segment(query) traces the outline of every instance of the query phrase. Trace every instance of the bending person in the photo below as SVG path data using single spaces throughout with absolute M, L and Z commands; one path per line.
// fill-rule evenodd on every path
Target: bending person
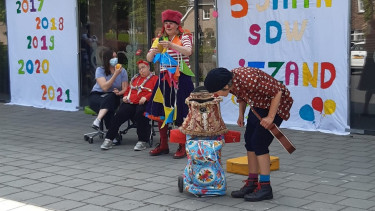
M 106 50 L 103 55 L 103 66 L 97 68 L 95 73 L 96 83 L 92 89 L 89 98 L 89 107 L 93 110 L 98 114 L 92 125 L 93 129 L 99 129 L 102 119 L 104 119 L 104 122 L 107 129 L 111 128 L 111 122 L 115 112 L 116 108 L 119 106 L 121 97 L 124 93 L 128 86 L 128 78 L 127 71 L 119 65 L 117 69 L 115 67 L 118 62 L 117 55 L 113 50 Z
M 157 76 L 150 72 L 150 67 L 148 62 L 141 60 L 137 62 L 139 73 L 134 76 L 131 80 L 130 85 L 124 93 L 123 102 L 120 106 L 113 119 L 112 125 L 106 134 L 105 140 L 101 146 L 101 149 L 106 150 L 112 148 L 113 142 L 118 133 L 120 126 L 125 122 L 130 119 L 134 120 L 137 126 L 137 133 L 139 141 L 134 148 L 134 150 L 138 151 L 146 149 L 146 144 L 149 140 L 151 132 L 151 127 L 149 123 L 149 119 L 142 114 L 144 114 L 147 103 L 150 99 L 152 94 L 152 90 L 156 83 L 158 78 Z
M 191 78 L 192 77 L 181 72 L 179 76 L 174 75 L 167 69 L 172 69 L 178 67 L 175 65 L 164 65 L 160 64 L 160 73 L 158 82 L 154 89 L 152 99 L 154 99 L 155 94 L 159 89 L 163 96 L 163 102 L 151 101 L 147 106 L 145 115 L 149 118 L 158 121 L 158 125 L 160 134 L 160 142 L 156 147 L 156 148 L 150 151 L 150 155 L 153 156 L 169 153 L 168 138 L 167 134 L 168 126 L 162 123 L 169 117 L 165 115 L 165 110 L 173 110 L 178 113 L 176 118 L 174 121 L 175 125 L 181 126 L 184 118 L 188 115 L 188 107 L 185 103 L 185 99 L 190 95 L 194 88 Z M 158 47 L 154 47 L 150 49 L 147 55 L 147 59 L 150 63 L 158 53 L 162 53 L 159 47 L 174 59 L 180 63 L 182 59 L 189 67 L 189 57 L 192 53 L 192 44 L 190 34 L 186 34 L 180 25 L 182 16 L 181 12 L 170 10 L 162 11 L 162 19 L 163 25 L 161 33 L 162 37 L 154 39 L 153 46 L 155 46 L 155 42 L 158 42 Z M 185 144 L 180 144 L 173 158 L 182 158 L 186 156 Z
M 204 83 L 207 90 L 220 96 L 226 96 L 230 93 L 237 97 L 239 104 L 239 115 L 237 123 L 240 127 L 244 127 L 244 113 L 247 104 L 251 106 L 263 119 L 259 120 L 250 109 L 248 116 L 245 134 L 245 147 L 247 152 L 249 175 L 244 187 L 237 191 L 232 191 L 231 196 L 235 198 L 243 198 L 247 201 L 259 201 L 273 198 L 272 189 L 270 183 L 270 162 L 269 147 L 274 137 L 268 130 L 274 122 L 278 127 L 283 120 L 288 120 L 290 116 L 289 111 L 293 104 L 293 100 L 287 87 L 266 73 L 256 68 L 240 67 L 230 71 L 224 68 L 217 68 L 212 70 L 208 73 Z

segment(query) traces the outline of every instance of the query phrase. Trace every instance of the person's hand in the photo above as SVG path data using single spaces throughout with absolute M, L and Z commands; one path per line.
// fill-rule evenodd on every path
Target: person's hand
M 117 88 L 116 88 L 115 87 L 113 91 L 117 96 L 122 94 L 120 92 Z
M 164 49 L 170 48 L 172 43 L 169 41 L 159 41 L 159 44 L 163 46 Z
M 244 125 L 244 116 L 239 116 L 238 120 L 237 121 L 237 125 L 241 127 L 245 126 Z
M 115 73 L 113 74 L 119 75 L 121 73 L 122 69 L 122 65 L 120 64 L 116 64 L 115 67 Z
M 159 49 L 157 48 L 151 48 L 150 52 L 155 56 L 156 54 L 160 53 Z
M 144 97 L 143 97 L 139 100 L 139 104 L 142 105 L 146 102 L 147 99 Z
M 263 118 L 262 118 L 260 122 L 260 123 L 264 128 L 269 129 L 270 129 L 273 123 L 274 118 L 268 116 Z
M 129 103 L 128 97 L 126 96 L 123 97 L 123 102 L 125 103 Z

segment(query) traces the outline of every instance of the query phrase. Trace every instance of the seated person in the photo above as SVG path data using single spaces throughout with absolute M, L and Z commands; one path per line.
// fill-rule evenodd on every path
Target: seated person
M 150 72 L 150 66 L 148 62 L 141 60 L 137 62 L 139 73 L 140 74 L 136 74 L 131 80 L 130 85 L 125 92 L 123 99 L 123 102 L 120 106 L 113 119 L 112 125 L 109 129 L 107 133 L 104 141 L 102 145 L 101 144 L 101 149 L 106 150 L 112 148 L 113 142 L 118 133 L 120 126 L 126 121 L 133 118 L 137 126 L 137 133 L 139 141 L 134 148 L 135 151 L 140 151 L 146 149 L 146 142 L 149 142 L 151 131 L 151 126 L 149 123 L 149 119 L 142 114 L 144 114 L 147 102 L 150 100 L 152 94 L 152 90 L 156 83 L 159 78 Z
M 103 118 L 106 127 L 108 130 L 111 126 L 111 122 L 115 112 L 120 103 L 121 96 L 123 95 L 128 86 L 128 80 L 127 71 L 119 65 L 116 70 L 115 66 L 118 62 L 117 55 L 114 51 L 109 49 L 104 52 L 103 57 L 103 66 L 97 68 L 95 73 L 96 83 L 93 87 L 89 96 L 89 104 L 90 108 L 98 114 L 92 125 L 93 129 L 99 129 L 101 121 Z

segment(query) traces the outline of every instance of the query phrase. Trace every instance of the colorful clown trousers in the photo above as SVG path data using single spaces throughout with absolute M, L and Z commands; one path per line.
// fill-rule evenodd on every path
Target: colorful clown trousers
M 224 142 L 224 136 L 222 135 L 210 137 L 198 137 L 192 138 L 187 134 L 186 148 L 188 161 L 184 171 L 183 179 L 184 185 L 184 189 L 189 192 L 197 196 L 201 196 L 205 195 L 210 196 L 221 195 L 225 195 L 226 189 L 226 182 L 224 170 L 221 164 L 221 150 L 223 146 Z

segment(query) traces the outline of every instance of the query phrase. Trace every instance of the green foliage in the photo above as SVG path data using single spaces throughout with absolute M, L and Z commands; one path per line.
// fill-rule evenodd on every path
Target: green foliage
M 5 1 L 0 0 L 0 22 L 5 22 L 6 15 L 5 6 Z
M 371 20 L 373 18 L 374 10 L 373 6 L 373 2 L 372 1 L 374 0 L 363 0 L 364 8 L 365 12 L 364 13 L 364 18 L 366 22 Z

